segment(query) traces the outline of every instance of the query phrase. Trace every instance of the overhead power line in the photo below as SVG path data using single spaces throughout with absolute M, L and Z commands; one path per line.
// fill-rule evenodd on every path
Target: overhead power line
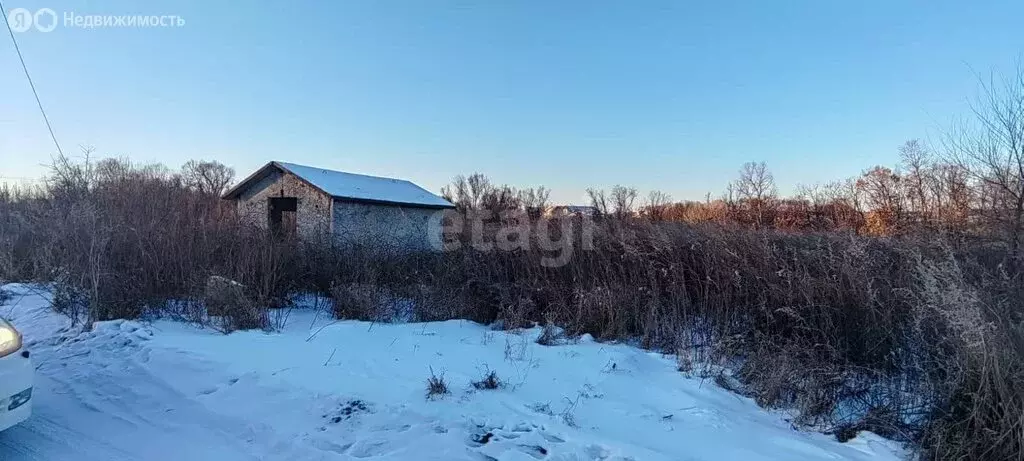
M 28 69 L 12 28 L 9 22 L 8 13 L 2 2 L 0 2 L 0 15 L 3 16 L 2 21 L 6 26 L 25 75 L 28 81 L 46 126 L 60 156 L 64 157 L 62 150 L 53 130 L 52 126 L 44 108 L 33 80 Z

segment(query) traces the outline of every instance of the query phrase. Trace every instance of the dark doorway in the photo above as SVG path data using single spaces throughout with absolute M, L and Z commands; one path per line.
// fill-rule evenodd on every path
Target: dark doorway
M 273 233 L 283 238 L 289 238 L 295 235 L 297 224 L 297 198 L 291 197 L 273 197 L 268 199 L 269 222 L 270 228 Z

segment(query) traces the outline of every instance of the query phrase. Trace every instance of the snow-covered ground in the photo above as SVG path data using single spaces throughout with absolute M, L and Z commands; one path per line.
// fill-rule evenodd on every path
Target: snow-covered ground
M 50 312 L 46 299 L 14 284 L 15 296 L 0 312 L 22 330 L 38 366 L 33 417 L 25 423 L 0 434 L 0 460 L 353 460 L 744 460 L 899 459 L 900 451 L 892 443 L 866 433 L 843 445 L 823 434 L 794 431 L 780 413 L 763 411 L 750 400 L 675 371 L 674 359 L 627 346 L 583 341 L 573 344 L 546 347 L 533 342 L 539 330 L 507 333 L 464 321 L 417 324 L 372 324 L 364 322 L 335 322 L 311 310 L 295 309 L 280 333 L 242 332 L 226 335 L 169 320 L 147 323 L 120 321 L 99 323 L 92 332 L 69 331 L 67 319 Z M 432 371 L 446 380 L 451 394 L 427 400 L 425 383 Z M 505 384 L 497 390 L 476 390 L 470 383 L 494 370 Z

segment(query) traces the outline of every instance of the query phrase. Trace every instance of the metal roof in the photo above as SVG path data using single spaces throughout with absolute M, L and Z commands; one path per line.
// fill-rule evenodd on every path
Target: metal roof
M 285 162 L 272 161 L 244 180 L 223 195 L 225 199 L 235 198 L 256 180 L 262 177 L 273 167 L 292 174 L 334 198 L 368 202 L 438 208 L 449 208 L 455 206 L 446 200 L 409 181 L 405 180 L 373 176 L 331 170 Z

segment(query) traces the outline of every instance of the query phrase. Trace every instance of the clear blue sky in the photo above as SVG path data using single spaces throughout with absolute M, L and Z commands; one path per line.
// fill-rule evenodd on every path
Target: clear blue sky
M 376 0 L 305 2 L 3 0 L 6 9 L 50 7 L 59 13 L 177 15 L 185 19 L 183 28 L 87 29 L 62 27 L 46 34 L 34 30 L 16 35 L 64 150 L 75 151 L 80 143 L 95 146 L 98 152 L 177 166 L 191 158 L 212 158 L 235 167 L 241 176 L 271 159 L 409 179 L 435 191 L 456 174 L 480 171 L 498 181 L 522 186 L 547 185 L 558 202 L 581 202 L 585 187 L 624 184 L 668 192 L 678 199 L 718 194 L 744 161 L 767 161 L 784 193 L 797 184 L 850 176 L 874 164 L 894 164 L 897 147 L 906 139 L 932 136 L 965 108 L 965 100 L 976 92 L 975 70 L 1008 69 L 1024 50 L 1024 2 L 908 1 L 478 1 Z M 8 37 L 0 38 L 0 177 L 35 177 L 54 151 Z

